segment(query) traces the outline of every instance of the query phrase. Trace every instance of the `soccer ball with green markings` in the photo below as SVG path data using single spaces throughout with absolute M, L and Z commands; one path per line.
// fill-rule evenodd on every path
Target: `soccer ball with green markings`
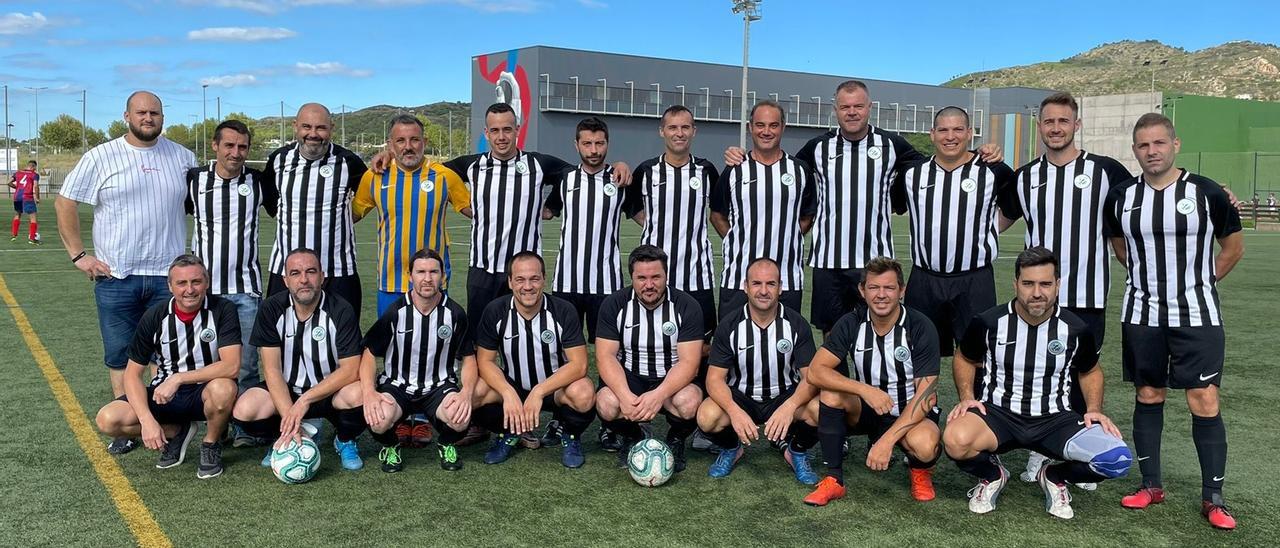
M 287 484 L 294 484 L 303 483 L 313 478 L 319 468 L 321 460 L 319 450 L 315 443 L 308 437 L 301 437 L 301 443 L 292 442 L 282 450 L 273 449 L 271 455 L 271 468 L 278 479 Z
M 628 470 L 632 478 L 640 485 L 650 487 L 655 487 L 663 484 L 669 480 L 673 473 L 674 467 L 674 457 L 670 448 L 664 443 L 656 439 L 648 438 L 633 445 L 628 455 Z

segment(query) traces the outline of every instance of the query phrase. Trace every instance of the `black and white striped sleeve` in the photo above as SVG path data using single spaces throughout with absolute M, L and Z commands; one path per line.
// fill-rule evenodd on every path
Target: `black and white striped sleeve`
M 733 338 L 737 330 L 739 321 L 721 321 L 717 326 L 708 360 L 710 366 L 733 370 L 738 366 L 737 354 L 734 348 Z M 738 315 L 732 315 L 725 320 L 733 320 Z
M 1221 239 L 1242 230 L 1242 224 L 1237 209 L 1231 205 L 1228 196 L 1221 186 L 1211 180 L 1195 177 L 1194 180 L 1205 196 L 1210 219 L 1213 225 L 1213 234 L 1216 239 Z
M 476 347 L 497 352 L 500 348 L 500 335 L 497 331 L 497 325 L 508 311 L 509 299 L 499 299 L 489 303 L 485 308 L 477 325 L 474 342 Z
M 904 313 L 910 314 L 906 327 L 908 336 L 911 346 L 911 361 L 913 374 L 915 378 L 938 376 L 940 371 L 940 356 L 938 335 L 936 328 L 931 320 L 922 314 L 904 311 Z
M 361 335 L 358 322 L 351 306 L 339 296 L 330 294 L 326 299 L 332 299 L 329 312 L 331 318 L 336 328 L 336 358 L 341 359 L 360 355 L 363 350 L 361 346 Z
M 233 302 L 222 299 L 216 299 L 216 308 L 213 312 L 217 335 L 217 347 L 222 348 L 228 346 L 242 344 L 242 328 L 240 324 L 238 310 Z
M 817 212 L 816 185 L 815 171 L 811 165 L 805 161 L 798 161 L 797 164 L 802 173 L 806 183 L 801 193 L 800 200 L 799 214 L 801 219 L 813 219 Z
M 843 361 L 847 356 L 851 347 L 855 344 L 858 330 L 863 316 L 854 312 L 843 315 L 825 337 L 822 347 Z
M 614 341 L 621 341 L 622 337 L 617 321 L 626 300 L 630 296 L 631 289 L 626 289 L 614 293 L 604 299 L 600 306 L 596 330 L 596 337 Z
M 150 363 L 152 357 L 158 349 L 157 334 L 160 330 L 162 321 L 167 312 L 169 303 L 165 302 L 153 306 L 144 313 L 136 327 L 128 352 L 129 360 L 145 366 Z
M 260 348 L 272 347 L 277 348 L 284 346 L 276 325 L 282 315 L 290 304 L 287 292 L 282 292 L 263 300 L 258 312 L 250 340 L 251 345 Z
M 738 166 L 727 166 L 725 170 L 720 174 L 715 183 L 710 195 L 709 207 L 710 211 L 727 216 L 726 217 L 730 215 L 730 210 L 732 175 L 736 169 L 741 169 L 741 164 Z
M 704 340 L 707 335 L 704 331 L 705 325 L 703 320 L 701 306 L 693 297 L 685 293 L 681 292 L 672 294 L 676 309 L 681 321 L 677 338 L 677 343 L 697 341 Z
M 971 320 L 959 345 L 958 349 L 966 359 L 980 368 L 985 366 L 985 361 L 988 348 L 988 333 L 990 328 L 988 314 L 984 312 L 976 316 Z
M 471 183 L 469 170 L 468 168 L 475 163 L 482 154 L 471 154 L 460 156 L 444 163 L 445 167 L 451 170 L 459 176 L 464 183 Z

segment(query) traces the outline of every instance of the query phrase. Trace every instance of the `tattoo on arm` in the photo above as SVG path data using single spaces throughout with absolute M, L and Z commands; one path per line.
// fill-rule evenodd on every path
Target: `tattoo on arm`
M 929 411 L 932 406 L 931 402 L 936 394 L 938 384 L 936 380 L 927 384 L 922 391 L 918 393 L 912 404 L 913 410 L 918 410 L 922 421 L 927 416 Z M 901 425 L 895 435 L 903 435 L 919 421 L 908 424 Z M 912 410 L 908 409 L 908 416 Z

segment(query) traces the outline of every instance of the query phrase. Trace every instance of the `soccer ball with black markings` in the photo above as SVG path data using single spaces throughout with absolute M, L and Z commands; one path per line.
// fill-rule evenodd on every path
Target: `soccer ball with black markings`
M 297 484 L 306 482 L 313 478 L 319 468 L 321 460 L 319 448 L 309 437 L 303 436 L 300 442 L 292 442 L 282 450 L 273 449 L 271 455 L 271 468 L 278 479 L 287 484 Z
M 633 445 L 629 452 L 627 460 L 629 472 L 634 481 L 643 486 L 652 487 L 660 486 L 670 479 L 674 471 L 674 457 L 670 448 L 664 442 L 651 438 L 647 438 Z

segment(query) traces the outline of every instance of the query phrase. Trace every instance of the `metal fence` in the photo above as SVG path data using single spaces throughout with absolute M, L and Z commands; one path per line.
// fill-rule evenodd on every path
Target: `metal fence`
M 1250 201 L 1256 193 L 1262 203 L 1266 202 L 1268 193 L 1280 193 L 1280 152 L 1200 152 L 1180 154 L 1176 160 L 1179 166 L 1209 178 L 1232 189 L 1240 200 Z

